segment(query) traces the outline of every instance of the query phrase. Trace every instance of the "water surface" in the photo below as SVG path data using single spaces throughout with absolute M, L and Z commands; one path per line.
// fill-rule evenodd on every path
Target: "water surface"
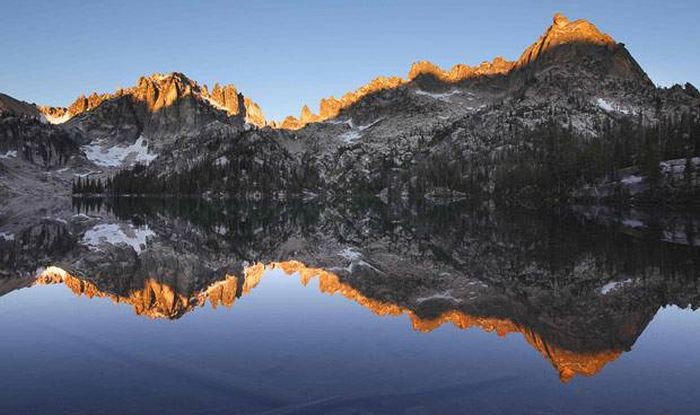
M 4 333 L 0 348 L 0 413 L 377 413 L 575 413 L 694 413 L 700 402 L 696 388 L 700 371 L 700 314 L 693 311 L 699 303 L 697 221 L 692 213 L 625 211 L 585 208 L 542 215 L 465 206 L 435 207 L 391 207 L 362 203 L 333 206 L 305 203 L 239 205 L 177 200 L 120 200 L 4 214 L 1 229 L 7 237 L 0 240 L 0 329 Z

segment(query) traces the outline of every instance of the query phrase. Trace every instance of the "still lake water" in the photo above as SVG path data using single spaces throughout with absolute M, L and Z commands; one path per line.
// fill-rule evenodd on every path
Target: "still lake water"
M 627 212 L 580 208 L 572 212 L 542 215 L 459 206 L 408 210 L 378 206 L 212 206 L 203 202 L 126 202 L 97 207 L 91 205 L 26 215 L 6 216 L 2 222 L 0 292 L 0 413 L 164 413 L 385 414 L 389 413 L 694 414 L 700 407 L 700 313 L 693 311 L 700 304 L 698 223 L 692 214 Z

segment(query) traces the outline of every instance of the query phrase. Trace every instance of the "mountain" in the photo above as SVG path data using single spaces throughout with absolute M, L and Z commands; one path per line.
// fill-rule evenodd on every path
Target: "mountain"
M 490 84 L 495 88 L 516 90 L 523 87 L 523 83 L 547 71 L 547 82 L 553 82 L 554 78 L 574 78 L 578 81 L 598 80 L 602 79 L 634 82 L 640 89 L 655 90 L 655 86 L 622 44 L 618 44 L 608 35 L 601 32 L 590 22 L 583 20 L 571 22 L 563 15 L 555 14 L 553 23 L 539 39 L 525 50 L 516 61 L 508 61 L 501 57 L 494 58 L 492 62 L 484 62 L 474 67 L 463 64 L 457 64 L 447 71 L 428 61 L 415 62 L 411 67 L 407 79 L 396 77 L 380 77 L 355 91 L 349 93 L 338 99 L 330 97 L 321 101 L 319 115 L 311 113 L 307 106 L 302 108 L 301 118 L 287 117 L 282 124 L 283 128 L 298 129 L 309 123 L 331 119 L 366 96 L 383 90 L 397 88 L 414 82 L 424 87 L 443 88 L 450 83 L 467 87 L 470 81 Z M 494 78 L 508 77 L 508 83 L 498 82 Z
M 68 108 L 39 106 L 38 110 L 54 123 L 62 123 L 97 108 L 106 102 L 127 98 L 135 106 L 140 105 L 144 108 L 136 112 L 144 112 L 155 113 L 173 105 L 186 98 L 205 103 L 226 113 L 230 116 L 238 116 L 251 123 L 260 126 L 264 126 L 266 121 L 258 105 L 238 92 L 234 85 L 223 85 L 215 84 L 210 93 L 206 85 L 201 86 L 180 73 L 175 72 L 166 75 L 162 74 L 154 74 L 148 77 L 141 77 L 138 81 L 136 86 L 119 90 L 112 94 L 101 94 L 93 93 L 87 97 L 81 95 Z
M 44 128 L 60 128 L 80 147 L 70 154 L 69 174 L 100 179 L 111 193 L 174 193 L 276 197 L 282 194 L 377 195 L 384 199 L 438 200 L 473 197 L 527 205 L 589 199 L 688 202 L 694 200 L 699 185 L 694 168 L 700 164 L 700 93 L 691 85 L 657 88 L 623 45 L 586 20 L 571 21 L 558 13 L 541 37 L 512 62 L 500 57 L 474 66 L 459 64 L 446 71 L 425 60 L 412 64 L 407 77 L 381 77 L 339 98 L 331 97 L 321 100 L 318 115 L 305 105 L 298 117 L 289 116 L 280 122 L 266 121 L 259 106 L 232 86 L 201 86 L 180 73 L 142 77 L 135 86 L 111 93 L 82 96 L 67 108 L 39 107 L 4 98 L 3 114 L 13 113 L 50 121 Z M 82 193 L 106 188 L 83 182 L 73 190 Z M 2 148 L 22 154 L 21 143 L 7 139 Z M 9 187 L 20 193 L 22 186 L 10 183 Z
M 27 103 L 23 101 L 18 100 L 12 97 L 5 94 L 0 93 L 0 113 L 10 113 L 18 115 L 22 115 L 30 117 L 41 118 L 41 114 L 39 110 L 35 105 Z

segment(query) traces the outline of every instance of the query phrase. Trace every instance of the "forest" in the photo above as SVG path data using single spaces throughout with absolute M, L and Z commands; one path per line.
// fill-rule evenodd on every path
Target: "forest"
M 643 177 L 649 188 L 635 201 L 647 203 L 698 203 L 697 166 L 692 160 L 700 154 L 700 120 L 685 113 L 673 118 L 665 118 L 653 126 L 645 125 L 641 119 L 631 118 L 602 122 L 595 136 L 582 136 L 568 123 L 552 118 L 534 128 L 520 131 L 507 147 L 480 153 L 464 153 L 455 143 L 438 151 L 417 150 L 411 163 L 396 164 L 395 154 L 375 155 L 370 166 L 371 173 L 363 177 L 354 177 L 346 183 L 326 183 L 327 172 L 322 171 L 312 154 L 307 153 L 297 160 L 284 151 L 270 151 L 251 145 L 228 152 L 223 163 L 214 159 L 205 159 L 181 171 L 166 175 L 140 164 L 106 179 L 77 179 L 73 184 L 73 194 L 107 194 L 111 195 L 142 194 L 196 195 L 207 194 L 249 195 L 254 193 L 263 198 L 274 197 L 282 192 L 286 195 L 301 195 L 305 192 L 322 192 L 326 190 L 360 196 L 375 195 L 385 190 L 389 199 L 406 198 L 418 200 L 437 189 L 446 189 L 472 199 L 492 199 L 504 204 L 558 204 L 570 202 L 574 191 L 584 186 L 618 182 L 622 171 L 633 170 Z M 660 167 L 662 160 L 685 159 L 682 175 L 667 176 Z M 629 202 L 630 196 L 621 185 L 609 202 Z M 336 170 L 335 177 L 343 177 Z

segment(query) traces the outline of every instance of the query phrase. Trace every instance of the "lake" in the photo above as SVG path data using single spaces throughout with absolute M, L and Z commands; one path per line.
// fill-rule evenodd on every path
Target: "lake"
M 549 212 L 503 211 L 488 205 L 390 206 L 371 201 L 315 201 L 242 203 L 191 199 L 123 198 L 25 201 L 6 208 L 0 218 L 0 354 L 0 413 L 72 413 L 419 414 L 517 414 L 692 414 L 700 407 L 700 313 L 694 311 L 700 303 L 700 216 L 693 212 L 655 211 L 582 206 Z

